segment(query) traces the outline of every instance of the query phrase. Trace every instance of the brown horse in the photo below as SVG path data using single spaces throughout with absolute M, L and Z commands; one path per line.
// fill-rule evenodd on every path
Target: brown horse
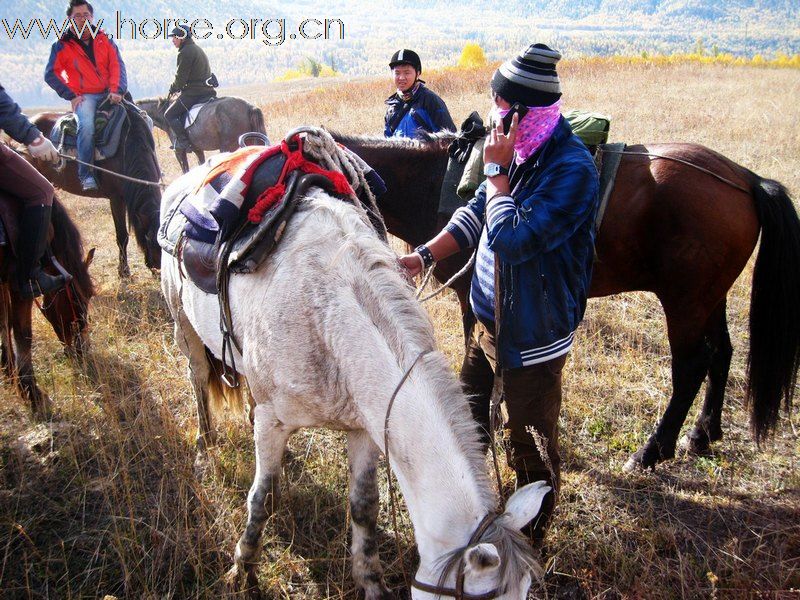
M 701 454 L 722 437 L 721 416 L 732 351 L 726 316 L 726 294 L 745 266 L 761 235 L 761 242 L 753 277 L 750 318 L 750 349 L 747 362 L 747 399 L 751 407 L 751 423 L 758 443 L 776 426 L 782 400 L 788 411 L 795 389 L 800 358 L 800 220 L 786 189 L 777 182 L 764 179 L 712 150 L 691 143 L 629 146 L 629 152 L 649 153 L 686 161 L 721 176 L 747 192 L 680 161 L 637 155 L 624 155 L 596 242 L 596 258 L 589 296 L 598 297 L 629 291 L 649 291 L 657 295 L 665 312 L 672 355 L 673 392 L 665 412 L 646 444 L 632 456 L 625 468 L 647 467 L 674 456 L 680 429 L 705 377 L 709 378 L 703 410 L 686 439 L 688 451 Z M 377 200 L 390 232 L 414 246 L 431 239 L 447 217 L 438 214 L 439 195 L 447 160 L 447 139 L 441 136 L 429 143 L 419 144 L 376 138 L 336 136 L 337 140 L 359 154 L 384 178 L 390 191 Z M 444 281 L 466 263 L 467 254 L 463 254 L 437 265 L 436 277 Z M 465 308 L 470 277 L 465 276 L 454 285 Z
M 37 303 L 69 354 L 80 357 L 88 347 L 87 331 L 89 302 L 95 292 L 88 270 L 95 251 L 91 249 L 85 259 L 80 233 L 61 203 L 55 198 L 51 218 L 52 224 L 49 243 L 52 254 L 72 277 L 67 287 L 40 299 Z M 22 396 L 30 402 L 32 414 L 35 420 L 47 420 L 51 414 L 50 398 L 37 386 L 32 361 L 32 308 L 35 301 L 22 299 L 8 282 L 15 280 L 15 258 L 8 246 L 0 246 L 0 279 L 4 282 L 0 287 L 0 341 L 2 366 L 6 374 L 16 385 Z M 55 266 L 49 265 L 46 270 L 55 274 Z M 0 195 L 0 202 L 14 202 L 4 198 Z
M 129 220 L 139 246 L 144 256 L 145 265 L 151 269 L 160 269 L 161 251 L 157 241 L 161 192 L 157 184 L 161 174 L 155 151 L 155 144 L 149 125 L 136 109 L 126 106 L 127 118 L 123 128 L 119 149 L 115 156 L 97 163 L 99 167 L 134 178 L 151 182 L 155 185 L 131 182 L 100 171 L 94 173 L 100 189 L 90 192 L 82 191 L 77 172 L 77 163 L 69 160 L 63 170 L 56 170 L 51 164 L 38 161 L 34 164 L 44 176 L 56 186 L 72 194 L 88 197 L 109 199 L 114 222 L 119 255 L 118 272 L 120 277 L 125 278 L 130 276 L 127 252 Z M 55 123 L 64 113 L 40 113 L 31 120 L 45 136 L 49 135 Z
M 199 112 L 196 119 L 186 131 L 200 165 L 205 161 L 204 151 L 217 150 L 224 152 L 234 151 L 239 148 L 238 140 L 242 134 L 250 132 L 266 133 L 263 114 L 259 108 L 238 97 L 224 97 L 215 100 Z M 148 113 L 156 126 L 171 136 L 170 127 L 165 117 L 165 112 L 171 102 L 166 98 L 137 100 L 137 105 Z M 175 149 L 175 154 L 183 172 L 188 172 L 189 166 L 186 149 Z

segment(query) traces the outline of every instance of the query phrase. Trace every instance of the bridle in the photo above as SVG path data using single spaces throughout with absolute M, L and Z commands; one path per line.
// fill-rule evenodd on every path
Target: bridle
M 465 569 L 465 562 L 464 557 L 468 549 L 476 545 L 488 528 L 500 515 L 492 511 L 484 517 L 472 535 L 459 561 L 456 573 L 456 578 L 455 587 L 453 588 L 423 583 L 414 578 L 411 583 L 412 587 L 428 593 L 455 598 L 457 600 L 492 600 L 504 594 L 506 590 L 497 588 L 480 594 L 472 594 L 464 591 Z
M 42 314 L 47 319 L 46 311 L 50 309 L 55 303 L 60 293 L 64 292 L 67 297 L 72 319 L 68 324 L 68 326 L 72 333 L 73 337 L 77 337 L 80 327 L 80 322 L 77 307 L 82 307 L 81 295 L 75 287 L 75 280 L 58 261 L 55 256 L 51 256 L 51 262 L 61 276 L 65 278 L 67 282 L 65 286 L 54 293 L 49 304 L 43 305 L 38 298 L 34 298 L 34 302 Z
M 415 588 L 428 593 L 455 598 L 457 600 L 492 600 L 504 594 L 506 590 L 497 588 L 481 594 L 472 594 L 464 591 L 465 569 L 464 555 L 468 549 L 476 545 L 489 527 L 501 515 L 496 512 L 490 512 L 480 522 L 470 538 L 459 561 L 456 573 L 456 583 L 454 588 L 424 583 L 413 578 L 410 583 L 402 551 L 400 547 L 396 513 L 396 503 L 389 456 L 389 421 L 391 410 L 400 390 L 409 377 L 416 364 L 432 350 L 423 350 L 417 356 L 410 366 L 405 372 L 395 388 L 388 405 L 384 425 L 384 452 L 387 474 L 387 479 L 395 541 L 406 586 Z

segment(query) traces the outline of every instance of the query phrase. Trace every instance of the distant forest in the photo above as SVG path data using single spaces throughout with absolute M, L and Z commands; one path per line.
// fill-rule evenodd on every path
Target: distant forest
M 323 6 L 310 0 L 284 2 L 226 0 L 224 4 L 190 0 L 140 0 L 134 4 L 98 0 L 93 2 L 96 19 L 104 19 L 105 32 L 116 34 L 117 20 L 127 19 L 118 42 L 128 69 L 131 92 L 138 97 L 164 94 L 175 71 L 175 50 L 162 35 L 155 39 L 165 19 L 205 19 L 215 26 L 210 38 L 198 42 L 207 50 L 212 66 L 223 86 L 268 83 L 308 58 L 349 77 L 385 73 L 388 57 L 399 47 L 413 48 L 422 55 L 426 69 L 454 65 L 466 41 L 480 44 L 489 60 L 500 60 L 534 41 L 542 41 L 560 49 L 567 56 L 693 52 L 696 48 L 742 56 L 800 53 L 800 3 L 796 0 L 643 0 L 632 5 L 628 0 L 513 0 L 500 4 L 491 0 L 433 1 L 420 8 L 404 2 L 377 0 L 355 6 L 342 0 L 331 0 Z M 16 21 L 26 27 L 32 19 L 63 21 L 67 1 L 23 0 L 3 3 L 0 13 L 0 82 L 24 105 L 52 105 L 61 102 L 44 83 L 42 77 L 54 36 L 45 41 L 35 26 L 24 40 L 18 27 L 13 40 L 10 35 Z M 305 20 L 308 35 L 321 34 L 324 20 L 330 19 L 329 38 L 300 39 L 299 27 Z M 271 18 L 266 37 L 260 27 Z M 133 40 L 131 27 L 139 27 Z M 262 20 L 252 28 L 253 18 Z M 230 35 L 224 29 L 231 22 Z

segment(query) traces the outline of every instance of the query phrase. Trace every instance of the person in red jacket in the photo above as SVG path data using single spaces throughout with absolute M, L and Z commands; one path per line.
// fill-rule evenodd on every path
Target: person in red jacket
M 78 159 L 83 163 L 93 163 L 94 155 L 95 114 L 97 106 L 107 95 L 113 103 L 120 103 L 127 87 L 126 70 L 117 46 L 102 30 L 92 28 L 93 6 L 85 0 L 71 0 L 66 12 L 73 24 L 60 39 L 53 44 L 45 73 L 45 81 L 61 97 L 70 102 L 77 119 L 77 147 Z M 91 166 L 79 163 L 78 172 L 84 191 L 98 188 Z

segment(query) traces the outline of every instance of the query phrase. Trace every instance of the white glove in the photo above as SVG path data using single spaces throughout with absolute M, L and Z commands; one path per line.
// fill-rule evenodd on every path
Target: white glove
M 54 163 L 59 161 L 59 158 L 57 150 L 50 140 L 41 135 L 28 146 L 28 150 L 33 157 L 40 160 L 45 160 Z

